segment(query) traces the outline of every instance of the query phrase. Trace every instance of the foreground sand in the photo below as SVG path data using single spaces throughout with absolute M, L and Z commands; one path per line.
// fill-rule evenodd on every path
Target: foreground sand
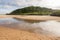
M 9 28 L 4 27 L 0 27 L 0 40 L 60 40 L 52 36 L 50 36 L 39 34 L 33 33 L 26 31 L 20 30 Z

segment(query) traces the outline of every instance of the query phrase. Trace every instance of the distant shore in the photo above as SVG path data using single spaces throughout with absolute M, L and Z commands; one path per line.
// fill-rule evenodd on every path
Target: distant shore
M 15 18 L 28 20 L 43 20 L 44 21 L 49 20 L 53 20 L 60 21 L 60 17 L 52 16 L 42 16 L 36 15 L 38 16 L 34 15 L 0 15 L 0 18 Z

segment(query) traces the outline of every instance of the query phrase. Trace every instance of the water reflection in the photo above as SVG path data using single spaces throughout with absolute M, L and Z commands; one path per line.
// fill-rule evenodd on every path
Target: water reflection
M 8 27 L 13 28 L 19 29 L 22 30 L 27 30 L 31 32 L 33 32 L 37 31 L 36 29 L 40 30 L 38 31 L 42 30 L 40 27 L 37 27 L 36 23 L 40 23 L 40 21 L 36 21 L 32 20 L 33 21 L 29 20 L 25 20 L 14 18 L 1 18 L 0 21 L 0 26 Z M 34 31 L 34 30 L 35 30 L 36 31 Z
M 11 18 L 0 18 L 0 26 L 9 27 L 18 29 L 23 30 L 27 30 L 31 32 L 40 33 L 47 34 L 51 34 L 55 35 L 60 36 L 60 22 L 54 21 L 55 20 L 43 21 L 32 21 L 32 22 L 29 20 L 21 20 L 23 19 L 19 20 L 21 19 Z
M 19 21 L 24 21 L 30 23 L 36 23 L 41 22 L 39 21 L 41 20 L 30 20 L 26 19 L 28 20 L 24 19 L 14 18 L 12 19 L 15 19 Z M 42 19 L 41 21 L 42 22 Z

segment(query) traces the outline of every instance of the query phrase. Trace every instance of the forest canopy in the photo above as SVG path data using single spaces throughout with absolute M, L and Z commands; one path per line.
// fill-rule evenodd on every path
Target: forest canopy
M 18 9 L 17 9 L 6 15 L 47 15 L 56 16 L 60 16 L 60 10 L 53 10 L 48 8 L 36 6 L 29 6 L 27 7 L 22 8 Z M 54 15 L 55 14 L 57 15 Z
M 11 15 L 47 15 L 51 13 L 52 11 L 52 9 L 45 8 L 43 7 L 44 8 L 40 7 L 30 6 L 29 7 L 25 7 L 20 9 L 17 9 L 10 13 L 8 14 Z

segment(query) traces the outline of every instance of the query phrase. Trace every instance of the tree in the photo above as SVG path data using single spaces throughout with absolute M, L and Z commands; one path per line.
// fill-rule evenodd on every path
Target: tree
M 12 12 L 9 14 L 7 15 L 48 15 L 53 11 L 51 9 L 39 7 L 37 6 L 28 6 L 30 7 L 26 7 L 19 9 L 17 9 Z
M 55 12 L 50 15 L 52 16 L 60 16 L 60 12 Z

